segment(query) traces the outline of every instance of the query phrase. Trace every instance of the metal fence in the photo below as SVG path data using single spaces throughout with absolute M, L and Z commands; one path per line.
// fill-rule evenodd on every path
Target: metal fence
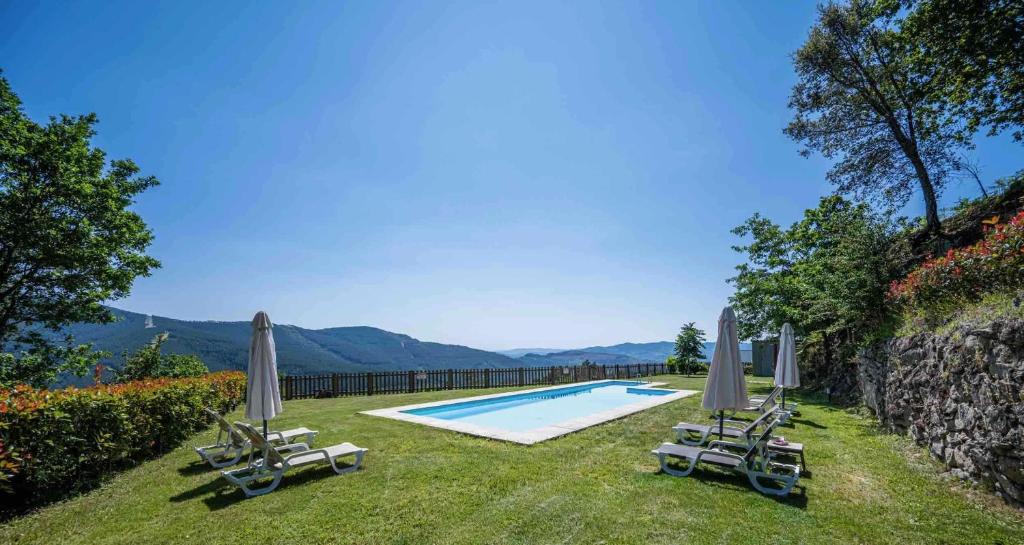
M 285 400 L 306 398 L 409 393 L 430 391 L 539 385 L 553 385 L 605 379 L 623 379 L 643 377 L 667 373 L 666 365 L 662 363 L 645 364 L 570 366 L 479 369 L 456 369 L 420 370 L 287 376 L 280 378 L 280 390 Z

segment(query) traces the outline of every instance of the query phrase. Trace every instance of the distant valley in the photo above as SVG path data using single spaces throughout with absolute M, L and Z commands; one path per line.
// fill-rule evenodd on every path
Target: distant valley
M 571 350 L 537 353 L 528 352 L 527 349 L 517 349 L 502 351 L 503 354 L 523 353 L 515 359 L 528 366 L 566 365 L 588 360 L 596 364 L 615 365 L 651 362 L 664 362 L 673 352 L 675 343 L 666 341 L 645 343 L 625 343 L 608 346 L 596 346 Z M 751 344 L 740 342 L 741 358 L 744 362 L 751 362 Z M 706 342 L 704 349 L 704 360 L 709 361 L 715 350 L 715 342 Z

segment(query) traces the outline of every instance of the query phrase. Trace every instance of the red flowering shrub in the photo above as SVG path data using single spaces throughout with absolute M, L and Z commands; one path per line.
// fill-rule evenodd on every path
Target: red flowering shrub
M 37 390 L 27 386 L 0 390 L 0 511 L 23 508 L 90 488 L 111 472 L 175 447 L 207 423 L 201 407 L 208 406 L 221 411 L 231 410 L 243 400 L 246 378 L 241 372 L 219 372 L 198 377 L 177 379 L 165 378 L 60 390 Z
M 929 259 L 903 279 L 891 283 L 887 299 L 906 308 L 942 313 L 964 300 L 976 300 L 986 293 L 1004 290 L 1017 290 L 1024 286 L 1024 212 L 1020 212 L 1006 224 L 997 224 L 988 230 L 984 239 L 973 245 L 948 251 L 945 256 Z

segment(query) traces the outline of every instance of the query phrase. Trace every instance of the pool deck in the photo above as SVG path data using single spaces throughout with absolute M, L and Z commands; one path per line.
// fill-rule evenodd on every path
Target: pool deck
M 666 390 L 673 393 L 665 395 L 642 396 L 647 399 L 577 418 L 522 432 L 515 432 L 502 429 L 486 427 L 468 423 L 410 414 L 402 411 L 414 409 L 442 406 L 461 402 L 501 398 L 516 395 L 612 382 L 624 382 L 610 379 L 552 386 L 547 387 L 454 399 L 365 411 L 359 414 L 388 418 L 445 429 L 476 436 L 529 445 L 574 432 L 696 394 L 696 390 Z M 655 388 L 666 383 L 659 382 L 638 385 L 637 388 Z

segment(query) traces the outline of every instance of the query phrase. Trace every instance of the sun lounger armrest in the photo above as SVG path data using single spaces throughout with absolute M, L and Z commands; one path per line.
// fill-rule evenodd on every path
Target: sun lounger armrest
M 271 431 L 267 433 L 266 438 L 268 441 L 272 441 L 285 442 L 285 438 L 282 432 L 278 431 Z
M 311 449 L 308 444 L 300 442 L 296 443 L 287 444 L 274 448 L 280 453 L 292 453 L 307 452 Z

